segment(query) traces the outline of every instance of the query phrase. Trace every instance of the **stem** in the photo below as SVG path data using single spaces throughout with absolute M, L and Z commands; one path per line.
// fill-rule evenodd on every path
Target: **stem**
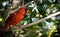
M 21 25 L 20 28 L 24 28 L 29 27 L 38 23 L 40 23 L 52 17 L 60 14 L 60 12 L 56 12 L 56 13 L 50 15 L 44 18 L 32 23 L 25 25 Z

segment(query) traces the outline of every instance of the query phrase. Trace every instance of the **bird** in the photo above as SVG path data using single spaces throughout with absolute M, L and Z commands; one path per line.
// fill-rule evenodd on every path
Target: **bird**
M 4 29 L 9 29 L 10 26 L 16 26 L 16 24 L 18 24 L 24 17 L 27 12 L 28 11 L 30 11 L 25 7 L 20 8 L 18 11 L 17 11 L 11 14 L 7 19 L 4 24 L 3 30 Z

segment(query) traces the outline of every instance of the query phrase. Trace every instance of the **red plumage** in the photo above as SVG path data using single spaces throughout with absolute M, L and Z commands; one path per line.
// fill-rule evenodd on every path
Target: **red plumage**
M 4 26 L 5 25 L 3 28 L 3 29 L 7 29 L 8 30 L 11 25 L 14 26 L 21 21 L 24 17 L 24 16 L 28 10 L 24 7 L 22 8 L 21 8 L 17 11 L 13 13 L 9 16 L 5 22 Z M 4 33 L 3 31 L 0 31 L 0 37 L 2 37 Z
M 9 16 L 5 23 L 5 26 L 2 28 L 7 29 L 8 29 L 8 26 L 9 28 L 12 24 L 14 26 L 18 23 L 23 19 L 26 12 L 26 8 L 22 7 L 24 8 L 21 8 L 17 11 L 12 14 L 10 15 L 12 16 Z

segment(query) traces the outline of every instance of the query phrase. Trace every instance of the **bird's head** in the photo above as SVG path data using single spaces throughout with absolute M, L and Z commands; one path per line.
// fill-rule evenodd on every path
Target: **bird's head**
M 30 11 L 26 6 L 25 11 L 26 9 L 26 13 L 29 13 Z

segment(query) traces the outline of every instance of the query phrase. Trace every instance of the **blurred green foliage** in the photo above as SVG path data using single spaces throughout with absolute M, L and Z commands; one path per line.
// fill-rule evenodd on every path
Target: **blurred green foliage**
M 38 36 L 41 36 L 41 37 L 48 37 L 49 36 L 49 37 L 55 37 L 56 34 L 57 33 L 58 35 L 60 35 L 60 33 L 58 33 L 60 28 L 59 23 L 60 24 L 59 22 L 60 22 L 60 21 L 59 21 L 60 19 L 57 19 L 58 16 L 60 16 L 60 15 L 56 16 L 55 20 L 52 19 L 50 18 L 50 19 L 46 20 L 48 23 L 52 22 L 53 24 L 52 24 L 52 27 L 49 29 L 44 27 L 46 27 L 46 22 L 45 21 L 37 24 L 39 24 L 34 25 L 21 30 L 20 31 L 23 31 L 23 33 L 21 33 L 19 31 L 16 31 L 17 29 L 15 30 L 16 31 L 15 33 L 17 34 L 16 32 L 20 33 L 18 35 L 20 34 L 20 35 L 23 35 L 24 36 L 26 34 L 26 37 L 38 37 Z M 25 25 L 33 22 L 34 20 L 31 19 L 35 18 L 35 20 L 37 20 L 36 18 L 38 18 L 39 21 L 40 19 L 45 17 L 53 13 L 55 7 L 57 11 L 60 11 L 60 5 L 59 2 L 57 2 L 58 0 L 53 0 L 53 1 L 51 0 L 52 2 L 48 1 L 48 0 L 42 0 L 42 3 L 41 4 L 39 0 L 36 0 L 36 2 L 35 2 L 37 4 L 37 8 L 39 11 L 38 13 L 39 13 L 39 17 L 36 17 L 37 13 L 36 11 L 34 11 L 32 12 L 32 10 L 33 8 L 31 8 L 30 7 L 28 8 L 30 11 L 29 15 L 25 15 L 25 18 L 18 24 L 19 27 L 20 25 Z M 0 26 L 4 20 L 5 18 L 4 17 L 5 17 L 5 12 L 4 11 L 0 11 L 0 18 L 2 18 L 2 21 L 0 21 Z M 25 4 L 31 1 L 31 0 L 28 0 L 27 1 L 25 0 Z M 50 13 L 48 13 L 49 11 L 48 12 L 46 11 L 48 8 L 50 9 Z M 0 3 L 2 3 L 2 1 L 4 1 L 4 0 L 0 0 Z M 55 29 L 54 26 L 56 26 L 56 30 Z M 50 24 L 48 24 L 48 27 L 49 27 Z M 40 15 L 42 15 L 42 17 L 40 17 Z M 41 33 L 42 35 L 39 35 Z M 56 33 L 55 31 L 57 31 Z M 49 33 L 51 33 L 50 35 Z M 55 1 L 53 2 L 53 1 Z M 53 31 L 51 32 L 51 31 Z M 58 27 L 58 28 L 57 28 Z M 13 31 L 13 30 L 12 30 Z M 55 31 L 54 31 L 55 30 Z M 48 34 L 47 33 L 48 33 Z M 51 35 L 52 35 L 52 36 Z

